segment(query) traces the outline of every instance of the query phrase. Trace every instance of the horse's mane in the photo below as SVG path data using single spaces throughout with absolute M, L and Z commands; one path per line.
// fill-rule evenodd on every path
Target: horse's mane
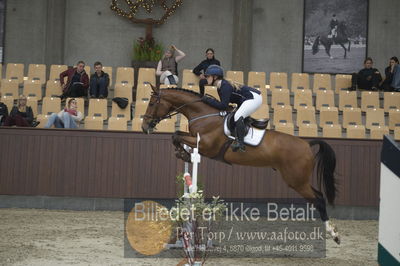
M 175 87 L 177 88 L 170 87 L 172 88 L 163 88 L 159 90 L 165 90 L 163 91 L 168 90 L 179 91 L 186 92 L 190 93 L 200 98 L 203 96 L 199 93 L 192 90 L 181 88 Z

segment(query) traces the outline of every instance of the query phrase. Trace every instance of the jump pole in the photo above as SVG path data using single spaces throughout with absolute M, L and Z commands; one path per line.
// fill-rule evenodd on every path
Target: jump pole
M 192 176 L 189 172 L 189 163 L 185 161 L 184 170 L 184 180 L 185 178 L 184 193 L 185 197 L 189 197 L 189 193 L 196 193 L 198 189 L 197 183 L 198 177 L 198 165 L 201 161 L 201 156 L 199 153 L 199 143 L 201 138 L 200 137 L 199 133 L 197 133 L 197 144 L 195 149 L 194 147 L 192 152 L 191 152 L 192 174 Z M 187 150 L 191 148 L 185 145 L 184 146 L 185 150 Z

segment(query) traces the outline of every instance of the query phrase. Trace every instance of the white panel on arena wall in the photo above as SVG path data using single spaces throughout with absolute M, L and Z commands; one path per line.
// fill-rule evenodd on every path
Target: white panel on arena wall
M 400 184 L 400 146 L 389 136 L 385 136 L 382 147 L 381 158 L 381 171 L 380 194 L 379 234 L 378 253 L 378 261 L 380 265 L 400 265 Z

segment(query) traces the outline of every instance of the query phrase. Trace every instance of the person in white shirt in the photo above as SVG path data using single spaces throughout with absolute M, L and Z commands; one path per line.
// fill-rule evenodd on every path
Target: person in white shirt
M 83 116 L 81 112 L 77 110 L 77 104 L 76 99 L 73 98 L 68 100 L 67 107 L 59 112 L 57 115 L 57 113 L 53 113 L 49 118 L 47 123 L 44 128 L 49 128 L 54 125 L 56 129 L 57 128 L 77 128 L 80 121 L 82 120 Z
M 160 82 L 161 84 L 172 85 L 176 85 L 179 81 L 178 77 L 177 68 L 177 63 L 181 60 L 186 56 L 186 54 L 178 49 L 173 45 L 171 45 L 170 49 L 168 49 L 165 53 L 163 57 L 158 63 L 156 74 L 158 76 L 160 76 Z

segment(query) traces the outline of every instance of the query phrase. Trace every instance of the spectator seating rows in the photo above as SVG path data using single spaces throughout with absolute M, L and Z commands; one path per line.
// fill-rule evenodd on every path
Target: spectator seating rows
M 267 85 L 267 76 L 265 72 L 250 71 L 247 76 L 248 85 L 258 89 L 262 92 L 264 102 L 253 116 L 257 118 L 271 118 L 271 128 L 291 134 L 297 134 L 301 136 L 345 137 L 364 138 L 380 138 L 383 134 L 392 133 L 399 138 L 400 116 L 400 92 L 391 92 L 349 91 L 351 80 L 351 75 L 336 75 L 322 74 L 292 73 L 289 80 L 289 74 L 282 72 L 271 72 L 269 76 L 269 85 Z M 104 71 L 110 75 L 113 92 L 109 97 L 127 97 L 130 105 L 125 109 L 119 108 L 117 104 L 107 99 L 78 99 L 78 107 L 86 116 L 82 127 L 89 129 L 104 129 L 106 124 L 110 130 L 130 130 L 141 131 L 141 124 L 151 93 L 150 84 L 156 84 L 155 69 L 147 68 L 139 68 L 136 95 L 132 89 L 135 83 L 134 76 L 135 69 L 128 67 L 104 67 Z M 29 64 L 26 77 L 24 77 L 24 64 L 8 64 L 5 68 L 5 78 L 1 80 L 2 101 L 10 107 L 14 104 L 20 92 L 28 96 L 28 104 L 32 106 L 35 115 L 43 127 L 48 116 L 53 112 L 58 112 L 61 108 L 61 103 L 58 97 L 61 93 L 59 73 L 69 68 L 65 65 L 50 65 L 49 79 L 46 79 L 46 65 Z M 173 132 L 179 121 L 186 131 L 189 123 L 184 117 L 175 118 L 160 122 L 157 128 L 160 131 Z M 191 70 L 183 69 L 182 87 L 199 92 L 198 82 L 199 78 L 193 74 Z M 227 71 L 227 78 L 244 84 L 244 73 L 240 71 Z M 206 93 L 214 97 L 218 98 L 217 88 L 210 86 L 206 86 Z M 91 74 L 90 67 L 86 66 L 86 71 Z M 115 69 L 115 82 L 112 78 Z M 169 87 L 162 84 L 161 88 Z M 309 82 L 312 77 L 313 83 Z M 43 84 L 45 89 L 43 94 Z

